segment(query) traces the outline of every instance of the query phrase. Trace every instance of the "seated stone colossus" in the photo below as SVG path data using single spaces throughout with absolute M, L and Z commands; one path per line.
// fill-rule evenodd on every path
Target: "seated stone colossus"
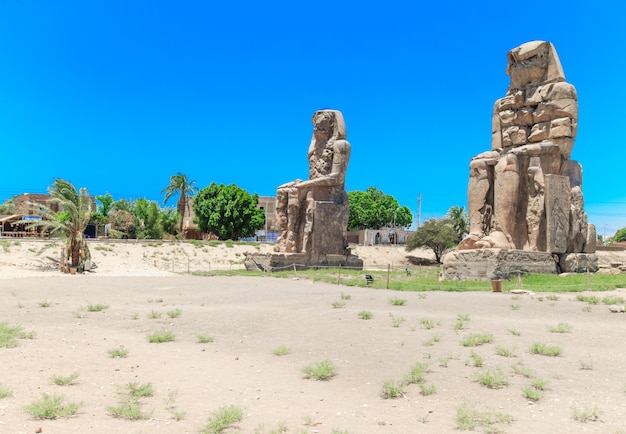
M 524 273 L 557 273 L 561 271 L 585 272 L 597 270 L 597 258 L 595 254 L 596 228 L 587 222 L 582 191 L 582 166 L 570 159 L 578 124 L 578 105 L 576 89 L 566 81 L 557 53 L 550 42 L 532 41 L 515 48 L 508 53 L 507 73 L 510 77 L 510 84 L 504 97 L 496 101 L 493 109 L 491 150 L 471 158 L 468 188 L 469 234 L 455 250 L 444 257 L 443 278 L 451 280 L 490 280 L 508 278 L 512 275 Z
M 340 255 L 349 254 L 346 239 L 347 222 L 349 217 L 349 207 L 345 184 L 345 177 L 350 155 L 350 145 L 346 138 L 346 128 L 341 112 L 334 110 L 319 110 L 313 116 L 313 136 L 308 150 L 309 172 L 309 179 L 305 181 L 297 180 L 279 186 L 277 191 L 276 210 L 280 234 L 275 248 L 276 252 L 319 254 L 335 254 Z
M 566 81 L 557 53 L 550 42 L 532 41 L 515 48 L 508 53 L 507 73 L 510 77 L 510 84 L 506 95 L 495 102 L 492 118 L 492 149 L 471 159 L 468 192 L 468 206 L 470 221 L 470 235 L 460 244 L 459 249 L 498 248 L 548 252 L 557 254 L 595 251 L 596 229 L 587 222 L 582 192 L 582 169 L 579 163 L 570 159 L 578 124 L 578 106 L 576 89 Z

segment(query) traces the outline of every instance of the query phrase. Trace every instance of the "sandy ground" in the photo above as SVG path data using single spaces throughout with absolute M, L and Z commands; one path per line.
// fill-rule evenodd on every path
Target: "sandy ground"
M 12 395 L 0 400 L 0 433 L 197 433 L 216 409 L 232 405 L 242 408 L 243 418 L 232 432 L 253 433 L 444 433 L 458 431 L 455 421 L 456 409 L 466 403 L 514 417 L 512 422 L 497 427 L 508 433 L 611 433 L 626 432 L 625 314 L 612 314 L 604 304 L 592 306 L 575 300 L 576 294 L 559 294 L 554 298 L 503 293 L 396 292 L 378 289 L 348 287 L 302 280 L 236 276 L 200 277 L 171 273 L 196 269 L 239 267 L 246 246 L 214 247 L 177 244 L 151 245 L 100 243 L 90 246 L 97 267 L 92 274 L 62 275 L 53 268 L 59 249 L 46 243 L 21 242 L 0 253 L 0 321 L 34 332 L 34 339 L 22 339 L 16 348 L 0 348 L 0 385 L 12 389 Z M 118 405 L 122 390 L 129 383 L 152 383 L 155 395 L 141 400 L 150 419 L 134 421 L 112 418 L 106 408 Z M 82 405 L 74 417 L 56 420 L 36 420 L 24 410 L 44 393 L 57 394 Z M 393 400 L 380 397 L 385 380 L 400 382 L 418 362 L 429 366 L 423 386 L 434 386 L 436 393 L 422 396 L 419 385 L 407 385 L 402 396 Z M 357 253 L 372 267 L 401 266 L 410 262 L 403 249 L 357 247 Z M 324 360 L 334 363 L 337 375 L 326 382 L 303 378 L 302 367 Z M 548 383 L 539 402 L 528 401 L 521 392 L 533 379 L 512 373 L 515 365 Z M 477 376 L 500 369 L 509 384 L 495 390 L 478 383 Z M 562 348 L 559 357 L 532 355 L 528 349 L 535 341 Z M 476 347 L 464 347 L 460 340 L 474 333 L 492 333 L 494 342 Z M 148 343 L 148 334 L 170 330 L 176 340 L 160 344 Z M 50 377 L 80 374 L 73 385 L 57 387 Z M 587 410 L 599 419 L 583 423 L 574 419 L 573 414 Z M 108 350 L 123 347 L 129 351 L 126 358 L 110 358 Z M 562 322 L 571 326 L 571 333 L 553 333 L 548 329 Z M 215 337 L 212 343 L 198 344 L 198 334 Z M 625 289 L 595 295 L 626 297 Z M 290 353 L 279 357 L 272 351 L 285 344 Z M 87 305 L 109 305 L 100 312 L 87 312 Z M 468 317 L 462 330 L 455 330 L 459 315 Z M 483 368 L 473 366 L 472 355 L 484 358 Z M 407 300 L 404 306 L 393 306 L 388 300 L 396 298 Z M 359 319 L 361 311 L 372 312 L 370 320 Z M 511 351 L 512 357 L 497 355 L 498 349 Z M 180 309 L 180 316 L 171 319 L 167 313 Z M 342 308 L 333 308 L 332 303 L 346 303 Z M 186 413 L 177 421 L 172 413 Z

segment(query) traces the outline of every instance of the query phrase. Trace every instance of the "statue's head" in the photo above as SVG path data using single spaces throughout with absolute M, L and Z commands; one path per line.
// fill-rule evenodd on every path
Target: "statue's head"
M 532 41 L 521 45 L 509 51 L 507 68 L 506 72 L 511 78 L 510 88 L 521 88 L 531 85 L 537 85 L 543 82 L 556 82 L 565 81 L 564 73 L 554 46 L 550 42 L 540 41 Z
M 317 140 L 346 139 L 347 136 L 345 123 L 341 112 L 337 110 L 318 110 L 313 116 L 314 134 Z

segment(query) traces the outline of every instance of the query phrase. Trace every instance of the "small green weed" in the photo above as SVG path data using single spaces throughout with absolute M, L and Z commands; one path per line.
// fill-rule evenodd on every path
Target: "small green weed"
M 174 319 L 172 318 L 177 318 L 181 316 L 182 312 L 182 310 L 178 308 L 177 309 L 170 311 L 167 312 L 168 317 Z
M 520 336 L 521 334 L 521 332 L 515 329 L 509 329 L 508 331 L 511 335 L 516 336 Z
M 233 406 L 223 407 L 219 409 L 210 416 L 204 428 L 200 432 L 200 434 L 217 434 L 221 433 L 243 419 L 243 411 L 240 407 Z
M 495 412 L 488 409 L 483 411 L 477 410 L 476 405 L 465 402 L 463 405 L 456 407 L 455 422 L 460 430 L 464 430 L 468 431 L 480 428 L 488 432 L 502 432 L 503 428 L 502 425 L 511 423 L 514 420 L 512 416 L 502 413 Z
M 210 343 L 214 342 L 214 338 L 215 337 L 202 334 L 195 335 L 198 340 L 198 343 Z
M 389 304 L 390 304 L 394 306 L 403 306 L 406 304 L 407 300 L 393 297 L 395 298 L 388 299 Z
M 624 304 L 625 302 L 624 298 L 616 296 L 607 296 L 602 299 L 602 303 L 606 305 L 611 305 Z
M 175 340 L 175 336 L 172 332 L 168 331 L 160 331 L 152 334 L 148 336 L 148 341 L 151 343 L 161 343 L 170 342 Z
M 524 376 L 522 377 L 530 378 L 534 376 L 534 372 L 528 368 L 523 365 L 522 361 L 519 361 L 519 362 L 513 365 L 512 366 L 512 370 L 514 374 Z
M 411 369 L 408 375 L 404 379 L 404 383 L 408 385 L 413 384 L 422 383 L 424 380 L 425 374 L 429 372 L 429 364 L 416 363 Z
M 341 296 L 341 300 L 351 300 L 351 295 L 342 293 Z
M 514 350 L 512 349 L 501 346 L 497 346 L 496 349 L 496 354 L 503 357 L 515 357 Z
M 383 384 L 382 389 L 380 395 L 383 399 L 393 399 L 401 397 L 404 393 L 404 382 L 398 382 L 391 380 L 386 380 Z
M 360 311 L 358 314 L 359 319 L 368 320 L 373 318 L 373 316 L 372 312 L 368 311 Z
M 54 384 L 61 386 L 65 386 L 73 384 L 76 379 L 78 378 L 79 374 L 80 373 L 76 372 L 74 373 L 73 373 L 68 376 L 62 376 L 56 375 L 52 377 L 51 376 L 51 380 L 55 383 Z
M 144 397 L 149 397 L 154 395 L 154 389 L 152 383 L 145 383 L 141 384 L 133 382 L 127 384 L 127 388 L 129 396 L 133 399 L 137 400 Z
M 42 301 L 38 302 L 38 304 L 40 307 L 45 308 L 51 306 L 51 302 L 47 300 Z
M 336 309 L 343 308 L 347 305 L 346 304 L 345 302 L 335 302 L 331 303 L 331 306 Z
M 477 380 L 480 384 L 485 386 L 491 389 L 496 389 L 508 386 L 509 383 L 507 375 L 499 368 L 493 370 L 487 370 L 481 373 L 477 376 Z
M 151 413 L 147 413 L 143 412 L 141 404 L 137 401 L 132 399 L 121 403 L 117 406 L 110 406 L 106 408 L 107 411 L 112 417 L 120 419 L 129 420 L 145 420 L 151 418 Z
M 148 313 L 148 319 L 157 319 L 161 318 L 162 314 L 163 313 L 157 312 L 153 310 L 149 315 Z
M 107 309 L 111 306 L 103 304 L 96 304 L 94 305 L 88 305 L 87 307 L 87 311 L 90 312 L 99 312 L 103 310 Z
M 466 361 L 466 365 L 476 367 L 482 367 L 484 363 L 484 358 L 480 355 L 472 351 L 470 355 L 471 359 L 467 363 Z
M 586 361 L 580 360 L 579 363 L 580 369 L 583 370 L 593 370 L 593 362 L 591 361 Z
M 595 305 L 599 303 L 600 301 L 599 297 L 593 296 L 589 296 L 577 295 L 576 298 L 577 301 L 585 302 L 589 304 Z
M 512 310 L 518 310 L 520 309 L 520 305 L 518 304 L 511 304 L 510 307 Z
M 434 321 L 429 319 L 424 318 L 419 320 L 422 327 L 423 328 L 428 330 L 433 328 L 435 327 L 435 323 Z
M 290 349 L 289 347 L 285 345 L 282 345 L 273 350 L 273 354 L 277 355 L 278 356 L 282 356 L 286 355 L 290 353 Z
M 538 401 L 543 397 L 543 393 L 541 391 L 529 386 L 522 388 L 522 395 L 527 399 L 534 402 Z
M 542 343 L 534 342 L 531 346 L 529 350 L 531 354 L 537 354 L 551 357 L 555 357 L 560 355 L 562 351 L 560 347 L 556 346 L 548 346 Z
M 402 317 L 397 317 L 392 315 L 391 317 L 392 321 L 392 326 L 395 328 L 397 328 L 406 320 Z
M 482 345 L 487 343 L 491 343 L 493 340 L 493 335 L 490 333 L 475 333 L 464 337 L 461 341 L 461 344 L 466 347 L 473 347 Z
M 427 386 L 423 384 L 419 384 L 420 392 L 421 395 L 425 396 L 432 395 L 436 393 L 436 386 L 434 385 Z
M 109 356 L 115 358 L 126 358 L 129 352 L 126 348 L 122 347 L 120 347 L 118 348 L 109 349 L 108 352 Z
M 581 409 L 575 406 L 572 406 L 572 416 L 574 420 L 584 423 L 592 421 L 596 421 L 599 420 L 601 412 L 599 410 L 597 406 L 590 407 L 586 405 Z
M 40 399 L 25 407 L 25 410 L 37 419 L 54 419 L 68 417 L 74 415 L 79 409 L 80 405 L 76 403 L 65 403 L 65 397 L 58 395 L 43 394 Z
M 336 369 L 332 362 L 327 360 L 324 360 L 312 365 L 308 365 L 302 368 L 302 372 L 305 374 L 305 378 L 313 379 L 319 381 L 324 381 L 330 379 L 336 375 Z
M 557 301 L 561 298 L 558 296 L 553 294 L 545 296 L 547 297 L 545 298 L 550 301 Z
M 572 326 L 569 324 L 564 322 L 560 322 L 557 326 L 548 327 L 549 332 L 554 333 L 570 333 L 572 330 Z
M 2 384 L 0 384 L 0 399 L 3 399 L 12 396 L 13 393 L 11 388 Z

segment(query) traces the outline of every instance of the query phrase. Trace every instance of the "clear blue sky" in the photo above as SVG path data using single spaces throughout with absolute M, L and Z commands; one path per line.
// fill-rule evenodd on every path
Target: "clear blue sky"
M 202 188 L 213 182 L 236 185 L 261 195 L 274 195 L 277 186 L 292 179 L 308 177 L 307 152 L 312 131 L 311 116 L 319 108 L 342 110 L 353 150 L 347 176 L 347 191 L 376 186 L 416 212 L 418 193 L 422 195 L 422 220 L 443 216 L 451 205 L 466 205 L 469 159 L 490 148 L 492 104 L 506 93 L 509 80 L 505 73 L 507 51 L 523 43 L 535 39 L 554 42 L 568 81 L 577 88 L 579 99 L 579 130 L 572 157 L 584 166 L 583 189 L 590 221 L 609 236 L 626 224 L 626 190 L 624 185 L 626 74 L 626 17 L 623 2 L 581 1 L 472 2 L 364 1 L 307 2 L 287 1 L 29 0 L 0 0 L 0 151 L 0 201 L 24 192 L 44 193 L 55 177 L 64 178 L 96 195 L 110 192 L 115 199 L 144 197 L 162 202 L 161 192 L 172 174 L 183 171 Z

